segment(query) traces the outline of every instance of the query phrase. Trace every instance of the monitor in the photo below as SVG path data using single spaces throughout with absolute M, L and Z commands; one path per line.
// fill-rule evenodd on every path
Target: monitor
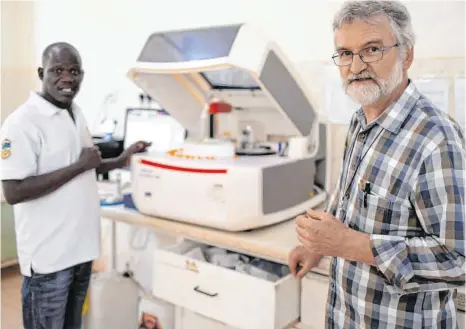
M 172 117 L 166 112 L 162 110 L 139 108 L 129 108 L 126 113 L 124 147 L 126 149 L 132 144 L 140 140 L 152 142 L 151 146 L 148 150 L 148 152 L 165 152 L 171 149 L 180 147 L 183 143 L 186 137 L 186 130 Z

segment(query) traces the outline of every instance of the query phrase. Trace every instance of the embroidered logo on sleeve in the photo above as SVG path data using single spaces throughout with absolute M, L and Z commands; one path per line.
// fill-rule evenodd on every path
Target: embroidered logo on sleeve
M 1 155 L 2 159 L 7 159 L 11 154 L 11 141 L 8 139 L 4 139 L 1 144 Z

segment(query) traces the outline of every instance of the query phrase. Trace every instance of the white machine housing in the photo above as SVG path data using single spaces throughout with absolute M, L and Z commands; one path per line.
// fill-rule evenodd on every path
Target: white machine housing
M 328 187 L 327 126 L 318 121 L 309 92 L 301 78 L 277 45 L 251 24 L 232 25 L 162 32 L 150 34 L 135 64 L 129 71 L 128 76 L 142 89 L 154 99 L 190 133 L 183 150 L 163 153 L 153 153 L 134 156 L 132 162 L 132 196 L 137 209 L 144 214 L 232 231 L 239 231 L 262 227 L 290 219 L 325 201 Z M 293 152 L 293 157 L 280 154 L 253 156 L 235 156 L 230 141 L 204 140 L 200 122 L 209 101 L 213 98 L 228 102 L 235 108 L 232 113 L 217 115 L 223 119 L 215 122 L 217 131 L 230 131 L 230 136 L 237 137 L 246 124 L 254 126 L 256 138 L 265 143 L 272 136 L 299 137 L 307 139 L 307 148 L 301 153 Z

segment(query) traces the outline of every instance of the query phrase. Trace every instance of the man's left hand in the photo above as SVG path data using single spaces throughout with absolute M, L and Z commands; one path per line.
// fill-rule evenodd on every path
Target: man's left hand
M 309 210 L 306 215 L 298 216 L 296 220 L 296 229 L 299 241 L 312 253 L 324 256 L 340 256 L 342 243 L 346 238 L 350 230 L 339 220 L 329 213 L 322 211 Z
M 121 157 L 125 164 L 128 165 L 132 155 L 138 153 L 142 153 L 146 151 L 148 147 L 150 147 L 152 143 L 143 141 L 139 141 L 134 143 L 128 148 L 122 152 Z

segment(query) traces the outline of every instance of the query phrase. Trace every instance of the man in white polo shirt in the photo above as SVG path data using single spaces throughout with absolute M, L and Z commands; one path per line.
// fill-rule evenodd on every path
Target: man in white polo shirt
M 83 78 L 80 55 L 74 47 L 65 43 L 55 43 L 44 49 L 42 67 L 37 70 L 42 83 L 42 93 L 31 92 L 29 99 L 11 114 L 4 123 L 1 132 L 1 162 L 0 177 L 6 202 L 14 205 L 16 236 L 21 272 L 24 276 L 22 291 L 23 321 L 25 329 L 81 329 L 81 315 L 83 303 L 90 279 L 92 262 L 100 254 L 100 232 L 99 197 L 95 172 L 102 173 L 125 166 L 132 154 L 145 151 L 150 144 L 143 142 L 137 142 L 123 152 L 119 158 L 102 160 L 98 148 L 94 147 L 82 111 L 72 102 L 78 92 Z

